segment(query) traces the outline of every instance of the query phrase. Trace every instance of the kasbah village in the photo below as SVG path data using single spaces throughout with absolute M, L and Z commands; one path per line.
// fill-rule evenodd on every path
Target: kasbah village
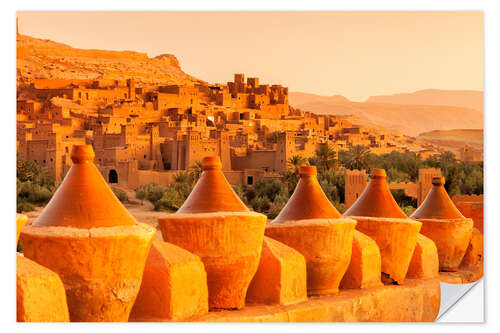
M 288 88 L 237 73 L 228 83 L 207 83 L 183 73 L 174 55 L 162 55 L 152 58 L 142 53 L 75 49 L 59 43 L 17 34 L 17 152 L 18 156 L 17 273 L 17 322 L 215 321 L 230 322 L 335 321 L 435 321 L 440 310 L 440 281 L 457 284 L 474 282 L 483 276 L 483 194 L 448 193 L 442 168 L 421 165 L 412 181 L 389 181 L 388 169 L 347 167 L 338 162 L 342 153 L 364 148 L 372 154 L 412 153 L 420 159 L 439 161 L 446 149 L 391 130 L 358 124 L 352 115 L 317 114 L 290 106 Z M 53 179 L 47 198 L 29 203 L 30 194 L 22 195 L 28 185 L 41 190 L 43 181 L 36 182 L 37 174 L 19 176 L 19 165 Z M 482 162 L 482 152 L 466 145 L 455 154 L 456 162 Z M 415 206 L 410 209 L 393 196 L 397 192 Z M 270 203 L 255 194 L 267 187 Z M 340 188 L 325 181 L 328 175 L 337 178 Z M 333 163 L 336 172 L 327 173 Z

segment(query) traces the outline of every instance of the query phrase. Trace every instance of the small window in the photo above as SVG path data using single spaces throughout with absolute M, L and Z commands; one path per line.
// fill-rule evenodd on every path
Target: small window
M 248 176 L 247 179 L 247 183 L 248 185 L 252 185 L 253 183 L 253 176 Z
M 46 162 L 46 160 L 43 160 L 44 165 Z

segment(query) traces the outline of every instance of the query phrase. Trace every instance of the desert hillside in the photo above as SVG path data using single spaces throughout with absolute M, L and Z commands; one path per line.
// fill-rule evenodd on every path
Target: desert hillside
M 422 141 L 423 141 L 438 145 L 444 148 L 448 149 L 452 151 L 456 151 L 461 148 L 466 144 L 471 146 L 482 151 L 483 147 L 483 129 L 456 129 L 454 130 L 449 130 L 445 131 L 441 130 L 437 130 L 420 134 L 417 138 Z
M 375 125 L 399 131 L 407 135 L 416 136 L 420 133 L 436 130 L 448 130 L 460 128 L 465 129 L 483 129 L 483 111 L 470 108 L 444 105 L 401 104 L 362 102 L 353 102 L 340 96 L 323 96 L 294 92 L 290 92 L 289 97 L 290 105 L 301 109 L 323 114 L 352 115 L 357 116 L 361 122 L 367 125 Z
M 79 49 L 60 43 L 19 35 L 17 41 L 17 83 L 29 83 L 36 79 L 53 79 L 90 80 L 96 79 L 123 80 L 133 76 L 138 83 L 159 85 L 172 84 L 190 84 L 202 81 L 183 72 L 176 57 L 170 53 L 150 58 L 147 54 L 133 51 L 112 51 Z M 388 100 L 392 98 L 394 102 L 407 101 L 406 105 L 391 103 L 353 102 L 342 96 L 323 96 L 293 92 L 289 94 L 290 104 L 303 110 L 315 112 L 342 115 L 351 115 L 359 124 L 393 130 L 415 137 L 420 133 L 436 130 L 447 130 L 459 128 L 468 129 L 483 129 L 483 114 L 481 110 L 445 104 L 459 104 L 460 97 L 453 98 L 450 91 L 442 93 L 443 97 L 440 101 L 434 90 L 419 102 L 417 97 L 423 95 L 419 93 L 394 95 L 400 97 L 386 96 L 371 97 L 370 101 Z M 468 92 L 477 97 L 480 92 Z M 421 105 L 426 103 L 443 105 Z M 461 95 L 457 90 L 454 95 Z
M 412 105 L 440 105 L 462 107 L 467 108 L 471 108 L 476 110 L 483 111 L 483 91 L 461 90 L 447 90 L 427 89 L 409 93 L 404 93 L 382 96 L 373 96 L 368 98 L 366 102 L 373 103 L 395 104 Z
M 61 79 L 84 80 L 100 78 L 114 80 L 123 80 L 133 76 L 138 82 L 151 84 L 155 83 L 162 84 L 183 84 L 201 81 L 183 72 L 176 57 L 170 54 L 164 54 L 150 59 L 145 53 L 130 51 L 111 51 L 78 49 L 64 44 L 22 35 L 17 36 L 17 79 L 19 83 L 28 83 L 35 79 Z

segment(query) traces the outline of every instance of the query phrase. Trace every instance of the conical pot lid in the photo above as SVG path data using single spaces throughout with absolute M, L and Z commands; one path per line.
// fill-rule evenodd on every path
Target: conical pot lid
M 330 218 L 338 218 L 342 217 L 341 215 L 328 199 L 322 189 L 317 179 L 317 170 L 315 166 L 301 166 L 299 170 L 300 179 L 292 195 L 285 206 L 273 221 L 274 222 L 279 222 L 295 220 Z
M 61 226 L 87 229 L 99 227 L 110 227 L 136 224 L 135 219 L 120 202 L 106 182 L 93 162 L 95 155 L 91 145 L 76 145 L 72 147 L 71 158 L 74 163 L 50 201 L 32 225 L 39 227 L 46 226 Z
M 391 193 L 388 185 L 386 181 L 386 173 L 384 169 L 373 169 L 370 175 L 370 181 L 361 195 L 356 201 L 344 214 L 344 216 L 363 216 L 372 217 L 395 218 L 407 218 L 394 199 Z
M 249 210 L 236 194 L 226 179 L 222 171 L 222 165 L 219 156 L 210 156 L 204 158 L 202 164 L 203 171 L 200 177 L 192 191 L 182 206 L 176 213 L 198 213 L 221 212 L 248 212 Z
M 448 195 L 444 187 L 445 182 L 444 177 L 433 177 L 432 182 L 433 186 L 422 203 L 413 213 L 410 217 L 417 219 L 450 219 L 465 218 L 456 207 Z

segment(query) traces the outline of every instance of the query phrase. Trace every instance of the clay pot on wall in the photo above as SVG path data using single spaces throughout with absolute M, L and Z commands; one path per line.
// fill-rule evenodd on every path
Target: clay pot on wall
M 407 217 L 401 210 L 392 196 L 386 180 L 386 174 L 384 169 L 373 169 L 370 176 L 370 181 L 364 191 L 358 199 L 344 214 L 344 216 L 350 216 L 357 221 L 356 229 L 362 232 L 375 240 L 380 249 L 382 260 L 382 280 L 386 283 L 392 283 L 403 284 L 416 244 L 418 235 L 422 224 Z
M 144 268 L 152 240 L 156 232 L 155 228 L 136 221 L 119 201 L 108 186 L 93 162 L 94 152 L 90 145 L 77 145 L 72 148 L 71 157 L 74 163 L 51 200 L 33 224 L 24 228 L 21 235 L 21 242 L 25 257 L 31 259 L 57 273 L 60 277 L 65 287 L 71 321 L 127 321 L 132 307 L 140 287 Z
M 307 274 L 307 285 L 308 295 L 315 295 L 334 294 L 338 292 L 340 283 L 349 265 L 351 259 L 353 236 L 356 223 L 353 219 L 342 217 L 325 195 L 317 180 L 316 166 L 301 166 L 300 171 L 300 179 L 293 194 L 281 212 L 266 228 L 266 236 L 273 238 L 291 247 L 301 253 L 306 258 Z
M 262 214 L 251 212 L 238 197 L 222 173 L 222 165 L 218 156 L 211 156 L 203 159 L 201 176 L 191 193 L 183 205 L 177 212 L 158 219 L 160 229 L 165 241 L 181 247 L 199 256 L 205 265 L 209 292 L 209 309 L 239 309 L 245 306 L 246 292 L 259 264 L 267 216 Z
M 471 218 L 466 218 L 462 214 L 456 207 L 444 189 L 444 177 L 433 177 L 432 182 L 433 186 L 421 206 L 417 208 L 411 216 L 422 223 L 421 233 L 434 241 L 438 250 L 440 271 L 456 271 L 458 268 L 464 256 L 470 241 L 472 234 L 474 222 Z

